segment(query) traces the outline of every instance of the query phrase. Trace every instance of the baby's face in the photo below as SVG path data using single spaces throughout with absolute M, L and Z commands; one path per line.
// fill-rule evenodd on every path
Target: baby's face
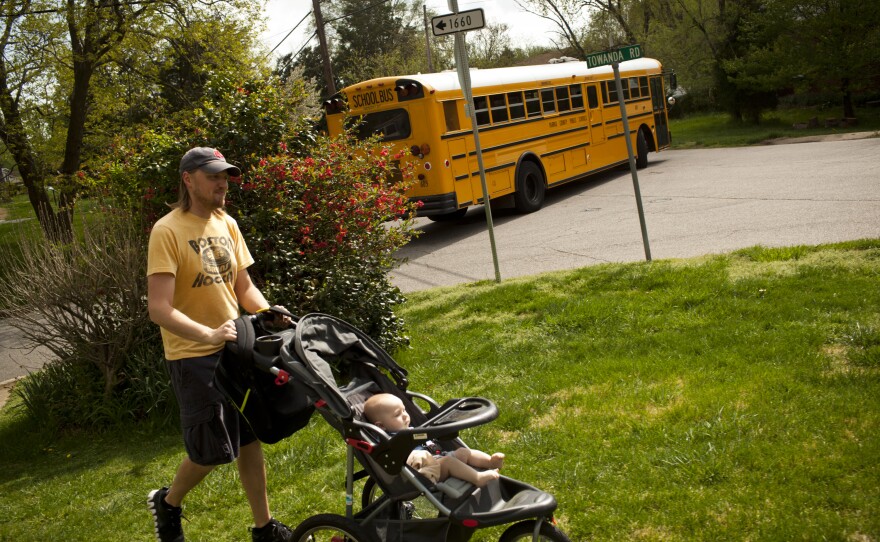
M 406 410 L 402 401 L 396 397 L 389 397 L 382 406 L 381 413 L 377 418 L 374 423 L 378 426 L 388 431 L 398 431 L 409 427 L 410 421 L 410 417 Z

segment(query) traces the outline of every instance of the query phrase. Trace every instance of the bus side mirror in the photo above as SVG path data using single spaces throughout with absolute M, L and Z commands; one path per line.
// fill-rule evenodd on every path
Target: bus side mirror
M 674 106 L 676 102 L 676 100 L 674 96 L 669 96 L 667 100 L 668 106 L 670 108 Z
M 670 74 L 670 86 L 671 90 L 673 90 L 677 89 L 677 78 L 675 73 Z

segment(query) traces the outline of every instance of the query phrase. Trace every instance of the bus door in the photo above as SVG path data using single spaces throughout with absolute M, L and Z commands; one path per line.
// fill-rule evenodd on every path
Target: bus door
M 602 144 L 606 139 L 603 110 L 599 100 L 598 85 L 594 83 L 590 84 L 586 84 L 587 98 L 587 104 L 589 111 L 589 119 L 591 128 L 592 140 L 592 145 Z
M 454 188 L 459 206 L 472 203 L 474 199 L 474 194 L 472 188 L 472 184 L 469 154 L 469 147 L 473 147 L 472 138 L 469 146 L 466 137 L 461 137 L 448 140 L 448 148 L 450 159 Z M 482 195 L 482 191 L 478 184 L 478 195 Z
M 665 97 L 663 90 L 662 76 L 652 76 L 650 79 L 650 84 L 657 142 L 658 149 L 669 147 L 670 142 Z

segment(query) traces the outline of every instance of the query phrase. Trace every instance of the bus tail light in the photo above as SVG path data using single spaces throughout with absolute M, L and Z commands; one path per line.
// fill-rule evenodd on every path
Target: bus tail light
M 326 113 L 337 113 L 343 111 L 345 106 L 343 100 L 337 97 L 338 98 L 332 98 L 324 101 L 322 105 Z
M 406 97 L 418 93 L 420 87 L 417 83 L 413 82 L 406 83 L 395 86 L 395 90 L 398 94 L 400 98 Z
M 420 157 L 418 158 L 423 158 L 430 153 L 430 147 L 427 143 L 420 145 L 414 145 L 410 148 L 410 152 L 415 156 Z

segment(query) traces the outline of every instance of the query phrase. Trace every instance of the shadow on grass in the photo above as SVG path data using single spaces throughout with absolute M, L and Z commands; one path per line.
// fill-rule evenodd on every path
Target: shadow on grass
M 141 477 L 149 464 L 161 456 L 166 456 L 182 450 L 180 431 L 175 427 L 145 424 L 141 426 L 130 426 L 118 427 L 99 432 L 90 431 L 56 432 L 44 427 L 35 427 L 33 421 L 20 409 L 20 405 L 12 404 L 4 407 L 0 416 L 0 462 L 5 466 L 0 472 L 0 485 L 7 491 L 24 491 L 37 484 L 61 477 L 78 477 L 112 462 L 124 462 L 131 466 L 128 475 Z

